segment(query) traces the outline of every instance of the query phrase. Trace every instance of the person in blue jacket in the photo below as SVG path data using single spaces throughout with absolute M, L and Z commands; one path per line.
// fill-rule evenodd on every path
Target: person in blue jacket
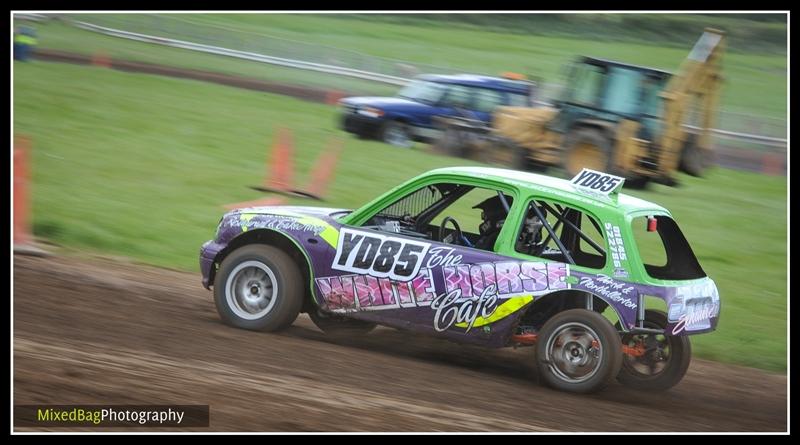
M 17 29 L 14 38 L 14 60 L 28 61 L 34 48 L 37 43 L 35 30 L 33 28 L 22 26 Z

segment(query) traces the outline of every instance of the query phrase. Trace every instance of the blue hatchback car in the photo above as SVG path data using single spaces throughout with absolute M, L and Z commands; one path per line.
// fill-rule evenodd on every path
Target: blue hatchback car
M 521 80 L 474 75 L 420 75 L 399 91 L 396 97 L 348 97 L 338 102 L 342 110 L 341 125 L 344 130 L 362 137 L 375 138 L 396 146 L 409 147 L 416 141 L 430 142 L 439 136 L 434 117 L 465 117 L 490 122 L 492 112 L 496 106 L 531 106 L 533 99 L 533 83 Z

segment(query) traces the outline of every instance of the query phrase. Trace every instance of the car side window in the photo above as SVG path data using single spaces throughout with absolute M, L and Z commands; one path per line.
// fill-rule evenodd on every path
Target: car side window
M 443 208 L 471 190 L 472 186 L 450 183 L 439 183 L 424 186 L 398 199 L 384 208 L 378 211 L 362 224 L 361 227 L 380 231 L 430 239 L 435 239 L 437 232 L 430 227 L 429 222 Z
M 605 78 L 605 68 L 592 65 L 582 65 L 577 68 L 575 79 L 572 86 L 571 97 L 571 101 L 578 104 L 597 107 L 601 98 L 602 89 Z
M 474 95 L 474 109 L 480 112 L 491 113 L 498 106 L 503 105 L 503 96 L 501 92 L 482 88 L 476 88 Z
M 515 249 L 519 253 L 595 269 L 603 269 L 606 263 L 606 243 L 601 226 L 596 218 L 581 210 L 558 202 L 544 199 L 533 199 L 525 206 L 525 217 L 518 232 Z
M 467 87 L 459 85 L 451 85 L 448 90 L 442 102 L 443 106 L 458 108 L 471 108 L 472 90 Z
M 376 213 L 372 219 L 408 221 L 416 219 L 426 210 L 443 200 L 446 195 L 450 193 L 452 189 L 439 186 L 440 185 L 436 184 L 421 188 L 403 197 Z
M 524 107 L 529 106 L 529 97 L 525 95 L 521 94 L 513 93 L 506 93 L 508 100 L 508 105 L 516 107 Z
M 446 217 L 455 218 L 460 227 L 464 233 L 470 236 L 479 234 L 480 226 L 483 222 L 482 218 L 483 210 L 475 206 L 491 198 L 497 196 L 497 190 L 487 188 L 475 187 L 453 202 L 448 206 L 442 209 L 429 223 L 434 227 L 441 227 Z
M 361 225 L 362 228 L 426 239 L 443 243 L 489 251 L 493 251 L 498 238 L 513 204 L 513 196 L 493 187 L 483 187 L 454 183 L 437 183 L 422 187 L 397 200 L 379 211 Z

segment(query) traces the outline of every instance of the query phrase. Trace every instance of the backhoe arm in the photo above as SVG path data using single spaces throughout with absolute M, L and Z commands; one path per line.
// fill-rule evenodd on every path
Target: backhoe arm
M 710 131 L 715 123 L 721 79 L 721 60 L 725 44 L 725 33 L 715 29 L 707 28 L 677 72 L 671 79 L 662 93 L 664 112 L 658 164 L 666 176 L 671 177 L 677 168 L 687 135 L 684 125 L 694 99 L 699 101 L 701 113 L 701 133 L 697 141 L 699 150 L 711 150 Z

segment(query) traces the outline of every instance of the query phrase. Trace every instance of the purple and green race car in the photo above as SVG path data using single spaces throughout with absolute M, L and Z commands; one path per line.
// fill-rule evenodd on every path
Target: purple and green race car
M 378 325 L 410 330 L 486 347 L 534 346 L 540 378 L 551 387 L 572 392 L 594 392 L 616 379 L 629 386 L 649 390 L 665 390 L 680 382 L 688 367 L 692 353 L 688 336 L 715 330 L 721 303 L 715 283 L 707 277 L 674 219 L 664 207 L 620 193 L 624 178 L 585 169 L 570 181 L 511 170 L 463 167 L 433 170 L 404 183 L 354 211 L 325 208 L 280 206 L 240 209 L 224 214 L 213 239 L 202 246 L 200 261 L 204 287 L 213 289 L 217 310 L 226 323 L 244 329 L 276 331 L 287 327 L 304 311 L 323 332 L 335 335 L 363 335 Z

